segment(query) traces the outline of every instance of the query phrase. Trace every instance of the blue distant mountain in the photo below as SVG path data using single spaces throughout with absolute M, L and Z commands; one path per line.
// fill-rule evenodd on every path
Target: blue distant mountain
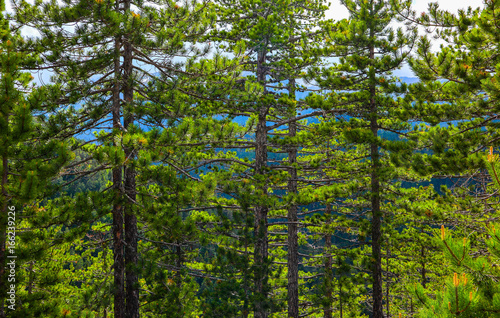
M 77 137 L 87 141 L 92 139 L 94 138 L 93 133 L 94 132 L 88 132 L 80 134 Z M 419 81 L 419 79 L 415 77 L 400 77 L 401 80 L 405 83 L 410 84 L 415 83 Z M 244 125 L 248 119 L 248 117 L 244 116 L 238 116 L 233 119 L 233 121 L 241 125 Z M 310 94 L 310 92 L 306 91 L 304 92 L 296 92 L 296 96 L 297 100 L 304 100 L 306 96 Z M 307 120 L 311 123 L 317 123 L 319 119 L 315 118 L 310 118 Z M 312 112 L 312 110 L 302 110 L 301 113 L 303 115 Z M 270 126 L 273 123 L 269 123 Z

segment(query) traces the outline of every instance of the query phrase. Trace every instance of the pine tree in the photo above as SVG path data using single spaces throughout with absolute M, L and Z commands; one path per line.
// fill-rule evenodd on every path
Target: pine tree
M 56 140 L 44 143 L 37 139 L 42 128 L 34 114 L 40 111 L 42 105 L 45 101 L 46 88 L 35 88 L 30 84 L 33 79 L 32 75 L 21 69 L 38 64 L 38 55 L 24 51 L 24 42 L 18 30 L 12 29 L 4 13 L 5 4 L 3 0 L 0 3 L 0 84 L 1 88 L 0 99 L 0 129 L 1 185 L 0 204 L 1 208 L 0 227 L 0 285 L 1 289 L 0 316 L 5 317 L 20 307 L 19 300 L 15 298 L 21 278 L 16 276 L 16 270 L 12 273 L 8 273 L 6 264 L 7 260 L 14 262 L 16 269 L 20 270 L 24 257 L 18 257 L 18 253 L 22 256 L 23 251 L 18 244 L 19 240 L 22 212 L 25 206 L 42 199 L 45 195 L 50 194 L 50 188 L 43 185 L 57 175 L 58 171 L 70 158 L 66 143 Z M 7 297 L 8 290 L 14 297 Z
M 453 279 L 447 280 L 443 286 L 444 290 L 436 292 L 436 296 L 432 298 L 427 295 L 424 286 L 415 284 L 413 291 L 420 304 L 419 317 L 429 317 L 438 315 L 444 317 L 486 317 L 497 316 L 500 312 L 500 304 L 498 300 L 499 291 L 497 285 L 498 276 L 495 263 L 499 256 L 499 245 L 500 241 L 495 228 L 495 224 L 489 224 L 482 235 L 473 237 L 475 242 L 479 241 L 481 245 L 479 252 L 475 250 L 470 238 L 464 236 L 461 240 L 454 239 L 447 229 L 442 225 L 440 230 L 435 233 L 434 240 L 438 242 L 446 257 L 447 262 L 454 270 Z M 499 163 L 497 155 L 493 153 L 493 147 L 491 147 L 490 152 L 485 161 L 486 167 L 492 178 L 491 189 L 495 191 L 499 189 L 500 183 L 498 176 Z M 486 250 L 486 253 L 480 251 Z
M 444 240 L 438 239 L 434 240 L 443 249 L 448 251 L 447 244 L 455 253 L 487 253 L 483 240 L 492 241 L 483 236 L 484 231 L 483 222 L 488 222 L 496 214 L 497 206 L 496 199 L 489 196 L 484 176 L 485 167 L 479 151 L 491 145 L 496 146 L 497 126 L 494 122 L 496 115 L 498 89 L 496 74 L 493 70 L 496 58 L 493 47 L 497 44 L 497 31 L 493 26 L 498 19 L 497 7 L 499 2 L 493 1 L 484 3 L 484 8 L 474 10 L 470 8 L 461 10 L 456 14 L 440 10 L 438 4 L 430 4 L 429 11 L 413 17 L 415 22 L 433 29 L 438 27 L 433 35 L 445 42 L 437 53 L 431 50 L 431 41 L 426 37 L 422 37 L 418 46 L 417 55 L 410 63 L 416 74 L 424 81 L 416 87 L 415 95 L 420 97 L 414 108 L 427 121 L 433 123 L 457 121 L 445 128 L 434 128 L 428 142 L 433 144 L 433 155 L 421 160 L 423 168 L 440 170 L 440 174 L 456 178 L 458 183 L 453 189 L 445 191 L 451 209 L 455 211 L 453 219 L 444 220 L 445 232 L 450 228 L 454 228 L 457 235 L 467 235 L 470 240 L 467 244 L 455 242 L 446 234 Z M 449 282 L 444 294 L 439 291 L 425 291 L 436 295 L 439 302 L 428 303 L 422 287 L 418 287 L 417 296 L 426 303 L 426 308 L 420 313 L 425 316 L 434 311 L 427 304 L 435 306 L 435 311 L 444 316 L 468 315 L 479 316 L 485 313 L 477 308 L 476 298 L 468 300 L 469 295 L 465 295 L 466 289 L 470 288 L 469 284 L 462 285 L 464 280 L 457 277 Z M 454 267 L 455 274 L 461 273 L 465 268 Z M 463 297 L 458 304 L 455 297 Z M 479 277 L 469 277 L 471 282 Z M 453 261 L 453 257 L 447 254 L 448 259 Z
M 333 44 L 329 55 L 339 57 L 339 62 L 324 70 L 312 69 L 309 73 L 309 78 L 315 78 L 320 86 L 331 91 L 325 99 L 317 98 L 317 106 L 327 109 L 336 108 L 343 112 L 343 116 L 337 120 L 330 122 L 331 128 L 322 130 L 328 132 L 341 128 L 340 136 L 333 138 L 345 143 L 346 154 L 338 153 L 336 161 L 331 162 L 332 166 L 351 180 L 347 186 L 348 192 L 353 197 L 345 196 L 343 211 L 357 212 L 350 216 L 351 221 L 345 222 L 346 226 L 357 228 L 360 242 L 364 242 L 370 236 L 369 251 L 363 248 L 358 252 L 369 253 L 359 264 L 370 273 L 372 301 L 370 311 L 373 317 L 383 317 L 383 306 L 384 302 L 382 268 L 383 246 L 385 242 L 382 223 L 387 223 L 392 218 L 391 197 L 391 181 L 400 177 L 400 173 L 394 163 L 398 160 L 402 163 L 410 157 L 415 141 L 404 131 L 409 129 L 411 117 L 399 110 L 406 109 L 410 102 L 409 98 L 396 97 L 407 92 L 407 86 L 396 81 L 391 75 L 393 71 L 401 67 L 408 56 L 416 35 L 415 30 L 392 29 L 389 24 L 397 19 L 399 11 L 409 10 L 409 2 L 361 1 L 342 1 L 350 13 L 350 21 L 340 21 L 329 35 Z M 391 140 L 386 137 L 388 133 L 395 133 L 399 140 Z M 347 160 L 354 160 L 350 167 L 346 165 Z M 333 185 L 330 190 L 338 189 L 340 185 Z M 363 216 L 368 209 L 370 216 Z M 315 76 L 318 71 L 321 75 Z
M 240 90 L 231 93 L 232 101 L 226 112 L 230 116 L 245 116 L 248 120 L 246 126 L 252 134 L 252 140 L 239 140 L 251 151 L 255 151 L 255 160 L 244 169 L 237 169 L 244 181 L 253 184 L 254 190 L 243 185 L 236 192 L 242 220 L 247 221 L 248 208 L 252 207 L 254 214 L 253 236 L 251 240 L 254 256 L 252 261 L 253 291 L 253 308 L 256 317 L 267 317 L 271 312 L 279 311 L 282 305 L 272 295 L 270 284 L 282 287 L 279 265 L 271 262 L 273 258 L 279 260 L 284 253 L 281 247 L 276 248 L 272 246 L 287 244 L 287 294 L 288 316 L 299 317 L 299 295 L 298 206 L 296 200 L 298 189 L 296 156 L 300 143 L 296 134 L 299 120 L 317 115 L 313 113 L 300 117 L 296 110 L 307 105 L 296 102 L 296 91 L 304 91 L 304 87 L 298 84 L 301 74 L 306 67 L 318 62 L 319 51 L 314 49 L 318 46 L 316 26 L 326 8 L 321 1 L 309 2 L 272 1 L 268 2 L 220 1 L 221 20 L 219 29 L 214 36 L 222 46 L 231 49 L 240 42 L 245 43 L 245 54 L 247 58 L 243 64 L 244 73 L 239 81 L 243 84 Z M 236 190 L 228 185 L 230 191 Z M 282 241 L 286 236 L 287 242 Z
M 113 186 L 107 189 L 104 197 L 88 194 L 90 204 L 80 206 L 86 218 L 72 216 L 75 222 L 83 222 L 88 226 L 107 214 L 105 207 L 112 205 L 113 224 L 114 282 L 114 305 L 115 317 L 137 317 L 139 313 L 139 263 L 137 217 L 143 212 L 138 193 L 145 184 L 170 178 L 172 173 L 182 175 L 184 167 L 168 162 L 174 169 L 163 169 L 158 176 L 151 175 L 155 165 L 166 161 L 161 159 L 165 150 L 172 151 L 172 142 L 182 144 L 181 139 L 173 140 L 166 146 L 158 144 L 174 135 L 178 121 L 195 113 L 200 118 L 207 109 L 207 103 L 196 112 L 189 111 L 197 102 L 193 97 L 207 98 L 202 86 L 193 81 L 203 75 L 220 73 L 232 67 L 225 59 L 216 57 L 214 61 L 195 66 L 195 60 L 208 53 L 208 46 L 201 49 L 194 45 L 210 25 L 213 15 L 208 3 L 189 2 L 182 6 L 172 1 L 157 1 L 134 3 L 126 1 L 76 1 L 59 4 L 55 2 L 30 4 L 21 2 L 16 8 L 16 18 L 19 24 L 30 26 L 40 31 L 41 38 L 32 41 L 33 48 L 44 53 L 43 66 L 38 69 L 50 69 L 56 74 L 54 81 L 56 85 L 51 97 L 56 107 L 48 105 L 49 113 L 47 138 L 68 138 L 84 133 L 94 132 L 96 138 L 82 143 L 74 141 L 73 148 L 86 150 L 100 165 L 100 169 L 111 169 Z M 144 184 L 137 184 L 137 177 L 142 174 L 147 177 L 141 179 Z M 79 198 L 65 202 L 70 205 L 78 204 Z M 190 190 L 183 186 L 184 181 L 180 181 L 180 186 L 184 192 Z M 189 135 L 190 131 L 183 131 L 178 137 Z M 151 126 L 166 128 L 164 132 Z M 94 171 L 82 171 L 83 176 Z M 91 214 L 99 207 L 97 216 Z M 156 4 L 166 5 L 161 10 Z M 178 57 L 186 60 L 177 62 Z M 163 138 L 157 139 L 162 132 Z
M 303 13 L 295 13 L 285 24 L 289 33 L 289 41 L 278 50 L 280 59 L 278 64 L 282 79 L 287 79 L 286 87 L 288 95 L 281 96 L 278 102 L 284 110 L 279 110 L 283 117 L 276 121 L 272 128 L 273 142 L 284 150 L 276 150 L 288 154 L 280 163 L 287 170 L 288 176 L 286 187 L 286 195 L 282 196 L 287 213 L 286 243 L 287 251 L 287 293 L 288 317 L 298 317 L 302 314 L 299 308 L 300 303 L 306 303 L 307 295 L 301 295 L 301 281 L 299 273 L 301 262 L 299 247 L 299 240 L 301 224 L 300 215 L 301 207 L 297 202 L 300 195 L 300 188 L 305 187 L 304 177 L 298 170 L 307 169 L 307 160 L 298 160 L 300 149 L 305 146 L 304 140 L 308 136 L 307 128 L 302 122 L 308 118 L 313 118 L 319 114 L 313 113 L 301 115 L 302 111 L 308 112 L 309 104 L 298 99 L 298 93 L 311 95 L 310 89 L 303 82 L 303 76 L 306 68 L 320 64 L 321 51 L 318 45 L 321 35 L 321 31 L 312 31 L 318 28 L 324 17 L 325 6 L 320 2 L 313 4 L 308 4 L 307 11 Z M 279 240 L 279 235 L 272 240 Z M 280 230 L 279 226 L 272 229 Z M 272 162 L 279 162 L 275 158 Z M 302 304 L 302 308 L 308 307 Z M 282 216 L 278 214 L 278 219 Z

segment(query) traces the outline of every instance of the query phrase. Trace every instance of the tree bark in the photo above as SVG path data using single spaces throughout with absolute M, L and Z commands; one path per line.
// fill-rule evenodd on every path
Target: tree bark
M 288 281 L 288 317 L 293 318 L 299 318 L 299 302 L 298 287 L 299 283 L 298 262 L 298 214 L 297 216 L 298 208 L 297 204 L 293 204 L 288 207 L 288 253 L 287 257 Z M 297 183 L 297 169 L 292 166 L 297 163 L 297 148 L 295 145 L 291 145 L 288 150 L 289 164 L 292 167 L 289 169 L 290 179 L 288 183 L 288 193 L 296 194 L 298 190 Z M 297 125 L 295 121 L 292 121 L 289 125 L 289 137 L 295 137 L 296 135 Z M 289 80 L 289 96 L 293 99 L 295 99 L 295 80 Z M 295 116 L 295 110 L 292 115 Z
M 124 148 L 128 164 L 124 165 L 124 190 L 126 197 L 125 212 L 124 216 L 125 220 L 125 266 L 126 288 L 126 318 L 139 318 L 139 286 L 137 270 L 138 254 L 137 239 L 137 219 L 133 209 L 136 198 L 136 182 L 135 177 L 136 173 L 132 163 L 136 156 L 136 150 L 132 147 L 128 146 Z M 124 127 L 126 131 L 134 122 L 134 114 L 131 109 L 133 106 L 133 81 L 132 77 L 133 63 L 133 50 L 132 45 L 126 36 L 124 40 L 123 57 L 123 77 L 124 89 L 123 96 L 126 104 L 126 108 L 124 112 Z M 126 13 L 130 8 L 131 0 L 126 0 L 124 10 Z
M 112 213 L 113 219 L 113 228 L 114 276 L 114 314 L 115 318 L 125 318 L 125 312 L 124 274 L 123 236 L 123 210 L 121 201 L 122 193 L 122 167 L 115 167 L 112 171 L 113 189 L 115 196 Z M 120 76 L 120 40 L 117 36 L 115 39 L 115 58 L 114 62 L 115 80 L 113 92 L 112 108 L 113 130 L 121 130 L 121 113 L 119 80 Z M 120 146 L 114 140 L 113 142 L 115 147 Z M 117 2 L 116 9 L 119 10 L 119 5 Z
M 380 169 L 378 145 L 376 139 L 378 134 L 377 107 L 375 99 L 376 95 L 375 84 L 375 74 L 370 70 L 371 83 L 370 84 L 370 128 L 374 138 L 370 146 L 371 164 L 371 194 L 372 226 L 371 230 L 372 234 L 372 260 L 373 300 L 373 318 L 383 318 L 383 301 L 382 278 L 381 251 L 381 220 L 380 197 L 380 191 L 379 171 Z M 374 48 L 372 44 L 370 47 L 370 59 L 374 60 Z M 373 38 L 373 29 L 371 29 L 371 38 Z
M 254 275 L 255 279 L 255 294 L 254 314 L 255 318 L 268 318 L 268 312 L 267 306 L 268 300 L 268 241 L 267 220 L 268 208 L 266 203 L 259 202 L 255 209 L 255 242 L 254 255 L 255 271 Z M 261 104 L 259 109 L 258 122 L 256 127 L 255 144 L 255 175 L 264 175 L 267 162 L 267 133 L 266 122 L 268 109 L 267 105 Z M 266 73 L 264 65 L 266 58 L 266 52 L 264 48 L 260 50 L 257 65 L 257 78 L 259 82 L 264 83 L 266 79 Z M 264 184 L 258 187 L 261 192 L 263 197 L 267 197 L 267 185 Z
M 139 286 L 137 268 L 138 259 L 137 236 L 137 219 L 133 211 L 132 204 L 127 204 L 125 211 L 125 264 L 126 286 L 126 318 L 139 318 Z M 135 200 L 136 195 L 135 194 L 135 169 L 127 167 L 125 167 L 125 192 L 129 199 Z

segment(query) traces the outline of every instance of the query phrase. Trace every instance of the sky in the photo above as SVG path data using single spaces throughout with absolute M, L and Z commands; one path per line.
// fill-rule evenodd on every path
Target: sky
M 422 0 L 413 0 L 413 9 L 417 12 L 423 12 L 427 11 L 428 5 L 431 2 L 438 2 L 441 9 L 447 10 L 454 13 L 459 9 L 466 8 L 470 6 L 473 8 L 482 7 L 483 1 L 481 0 L 436 0 L 432 1 Z M 332 18 L 336 20 L 348 18 L 348 11 L 341 5 L 339 0 L 330 0 L 331 4 L 330 10 L 328 11 L 327 16 L 328 18 Z
M 437 0 L 432 1 L 426 0 L 413 0 L 413 8 L 417 13 L 422 12 L 426 12 L 430 2 L 438 2 L 440 8 L 456 14 L 458 9 L 465 9 L 470 6 L 474 9 L 483 5 L 483 0 Z M 348 11 L 340 4 L 340 0 L 330 0 L 331 4 L 330 8 L 327 13 L 327 18 L 331 18 L 335 20 L 339 20 L 344 18 L 348 18 Z M 403 68 L 395 72 L 394 75 L 402 77 L 414 77 L 414 75 L 407 65 L 403 67 Z M 32 30 L 24 30 L 25 35 L 35 35 L 36 33 L 30 31 Z M 6 2 L 7 11 L 10 11 L 10 1 L 8 0 Z M 47 80 L 49 76 L 42 76 Z M 439 45 L 435 45 L 436 48 Z
M 483 0 L 436 0 L 432 1 L 424 0 L 413 0 L 413 8 L 417 13 L 422 12 L 427 12 L 428 4 L 432 2 L 438 2 L 440 9 L 446 10 L 452 13 L 456 13 L 460 9 L 465 9 L 470 6 L 474 9 L 478 7 L 483 7 Z M 348 18 L 348 12 L 346 8 L 341 5 L 339 0 L 330 0 L 331 4 L 330 9 L 327 13 L 327 18 L 331 18 L 337 20 Z M 413 77 L 415 76 L 408 66 L 404 66 L 403 68 L 399 70 L 394 72 L 394 75 L 402 77 Z M 439 46 L 436 43 L 435 47 Z

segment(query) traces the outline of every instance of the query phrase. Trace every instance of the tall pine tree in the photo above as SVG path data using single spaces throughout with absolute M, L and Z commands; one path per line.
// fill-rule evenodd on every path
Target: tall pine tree
M 39 112 L 46 99 L 47 89 L 43 87 L 39 88 L 30 85 L 33 77 L 30 73 L 24 72 L 23 68 L 37 65 L 38 58 L 36 54 L 26 51 L 25 43 L 18 30 L 11 28 L 4 11 L 6 3 L 2 0 L 0 4 L 0 117 L 0 131 L 1 182 L 0 205 L 1 209 L 0 226 L 0 285 L 1 289 L 0 316 L 5 317 L 8 313 L 20 307 L 19 300 L 15 296 L 13 302 L 6 303 L 7 297 L 7 291 L 11 290 L 10 286 L 15 286 L 13 297 L 20 282 L 20 277 L 16 277 L 16 269 L 19 270 L 24 260 L 21 256 L 18 260 L 16 253 L 22 254 L 18 244 L 20 232 L 21 220 L 24 207 L 42 199 L 50 193 L 51 188 L 44 185 L 57 175 L 59 169 L 70 160 L 70 155 L 67 150 L 67 145 L 59 140 L 52 140 L 48 142 L 41 142 L 38 138 L 43 128 L 35 114 Z M 7 279 L 6 263 L 8 258 L 16 264 L 14 270 Z
M 223 58 L 197 66 L 193 61 L 209 52 L 208 46 L 200 47 L 195 45 L 210 25 L 213 16 L 210 3 L 188 2 L 182 5 L 172 1 L 133 2 L 128 0 L 118 1 L 82 1 L 55 2 L 30 4 L 23 2 L 15 5 L 17 23 L 35 28 L 42 36 L 32 40 L 33 49 L 42 53 L 43 65 L 37 69 L 53 71 L 55 87 L 51 93 L 52 104 L 46 104 L 48 132 L 47 138 L 69 138 L 92 132 L 96 137 L 82 142 L 73 139 L 73 147 L 88 152 L 90 156 L 81 162 L 94 158 L 100 165 L 99 169 L 111 169 L 113 186 L 106 188 L 103 194 L 94 193 L 88 202 L 76 199 L 67 201 L 68 206 L 79 203 L 83 213 L 71 216 L 75 223 L 84 223 L 88 230 L 91 223 L 107 215 L 107 208 L 112 211 L 113 227 L 114 317 L 137 317 L 139 313 L 139 286 L 138 215 L 149 210 L 140 203 L 138 188 L 173 177 L 172 182 L 176 183 L 177 175 L 185 175 L 183 167 L 164 159 L 166 147 L 157 143 L 174 136 L 173 144 L 184 142 L 180 139 L 190 134 L 192 125 L 179 126 L 178 122 L 192 115 L 203 116 L 208 106 L 200 107 L 192 97 L 207 98 L 202 85 L 195 84 L 192 79 L 226 70 L 231 67 Z M 150 173 L 160 163 L 170 164 L 170 169 L 157 170 L 158 176 Z M 168 129 L 189 128 L 178 135 Z M 142 184 L 137 184 L 137 177 L 142 174 Z M 95 171 L 81 171 L 81 176 Z M 198 105 L 198 111 L 190 113 Z M 151 216 L 144 215 L 145 222 Z M 79 235 L 86 233 L 82 228 Z M 163 131 L 163 138 L 158 138 Z
M 324 99 L 317 99 L 318 106 L 326 109 L 335 108 L 342 110 L 343 116 L 329 123 L 334 126 L 323 131 L 341 130 L 341 136 L 335 138 L 345 143 L 346 154 L 338 153 L 338 159 L 330 164 L 351 179 L 348 189 L 351 196 L 345 197 L 343 210 L 353 213 L 349 218 L 352 222 L 343 222 L 350 228 L 357 228 L 359 242 L 368 244 L 369 248 L 359 250 L 366 255 L 358 264 L 369 272 L 371 293 L 370 312 L 373 317 L 384 317 L 383 273 L 382 265 L 384 238 L 383 223 L 388 223 L 391 218 L 392 182 L 400 177 L 400 173 L 393 163 L 398 160 L 403 161 L 411 155 L 415 143 L 406 132 L 410 127 L 408 114 L 400 111 L 410 102 L 398 96 L 406 93 L 407 86 L 398 82 L 391 72 L 400 68 L 408 56 L 416 36 L 415 29 L 394 29 L 390 24 L 396 22 L 400 10 L 409 10 L 410 2 L 402 2 L 372 1 L 343 1 L 350 14 L 350 20 L 339 22 L 329 34 L 332 45 L 329 55 L 340 59 L 322 71 L 312 68 L 309 73 L 310 78 L 315 78 L 321 87 L 330 91 Z M 358 162 L 348 169 L 346 160 Z M 389 133 L 398 137 L 388 138 Z

